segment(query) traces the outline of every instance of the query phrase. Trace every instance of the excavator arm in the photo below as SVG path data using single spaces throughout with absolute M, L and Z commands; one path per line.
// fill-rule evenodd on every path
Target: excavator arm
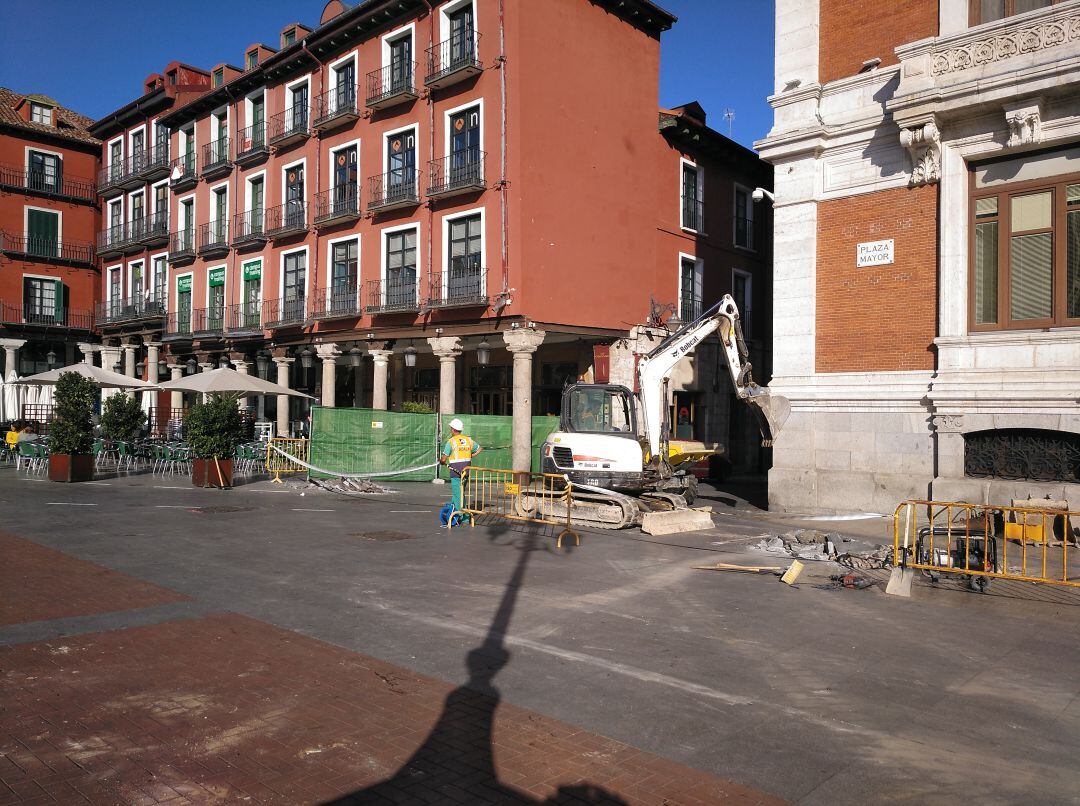
M 718 331 L 725 361 L 737 396 L 749 405 L 755 413 L 764 446 L 770 446 L 790 412 L 790 403 L 781 396 L 772 397 L 768 390 L 758 385 L 752 378 L 752 369 L 742 335 L 738 308 L 730 295 L 725 295 L 722 300 L 693 321 L 685 324 L 665 339 L 639 362 L 638 371 L 644 428 L 653 457 L 663 456 L 663 414 L 666 404 L 665 384 L 680 361 L 695 350 L 707 337 Z

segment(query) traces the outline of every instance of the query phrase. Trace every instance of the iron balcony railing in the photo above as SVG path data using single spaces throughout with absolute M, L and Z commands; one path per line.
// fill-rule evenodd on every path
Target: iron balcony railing
M 96 319 L 99 324 L 111 324 L 146 319 L 154 319 L 164 317 L 167 310 L 167 301 L 164 294 L 156 296 L 151 293 L 125 298 L 114 299 L 97 303 L 96 308 Z
M 104 256 L 124 250 L 130 244 L 130 227 L 126 224 L 117 224 L 97 233 L 97 252 Z
M 415 72 L 416 63 L 412 61 L 398 60 L 384 67 L 372 71 L 367 74 L 367 87 L 366 106 L 375 109 L 380 109 L 417 98 L 418 94 L 415 84 Z
M 324 92 L 315 98 L 315 115 L 313 124 L 315 129 L 326 129 L 355 120 L 359 115 L 357 104 L 357 92 L 355 84 L 349 83 L 334 87 Z
M 705 229 L 704 222 L 704 205 L 703 200 L 690 196 L 683 195 L 682 200 L 681 212 L 682 218 L 682 227 L 700 233 L 704 233 Z
M 27 170 L 20 166 L 0 165 L 0 190 L 28 191 L 32 193 L 86 202 L 96 202 L 96 186 L 93 180 L 74 177 L 67 177 L 38 170 Z
M 360 315 L 359 296 L 355 280 L 350 280 L 347 284 L 337 287 L 326 288 L 317 292 L 312 313 L 313 318 L 318 319 L 353 317 Z
M 367 299 L 366 312 L 371 313 L 414 312 L 419 310 L 415 270 L 403 273 L 396 273 L 385 280 L 373 280 L 367 282 Z
M 748 218 L 735 216 L 734 221 L 734 241 L 735 245 L 749 249 L 755 249 L 753 221 Z
M 408 206 L 416 206 L 419 202 L 419 173 L 414 167 L 395 170 L 369 178 L 370 190 L 368 205 L 368 210 L 388 210 Z
M 58 238 L 34 235 L 0 232 L 0 250 L 8 256 L 54 263 L 92 265 L 94 261 L 95 249 L 92 243 L 62 240 Z
M 169 235 L 169 220 L 167 211 L 158 211 L 132 222 L 132 238 L 146 245 L 158 244 L 167 242 Z
M 265 213 L 265 224 L 267 235 L 271 238 L 280 238 L 306 231 L 308 227 L 307 210 L 307 203 L 299 201 L 291 201 L 281 205 L 267 209 Z
M 347 183 L 319 193 L 315 197 L 315 224 L 324 224 L 358 218 L 360 214 L 359 197 L 359 191 L 356 183 Z
M 201 173 L 204 177 L 217 175 L 231 170 L 230 145 L 229 136 L 223 136 L 203 146 L 201 164 Z
M 304 323 L 307 319 L 306 298 L 302 295 L 293 297 L 269 300 L 264 303 L 263 310 L 263 327 L 272 329 L 296 325 Z
M 147 149 L 139 155 L 138 163 L 132 169 L 141 177 L 145 179 L 152 179 L 158 176 L 166 174 L 170 170 L 169 147 L 168 142 L 161 142 Z
M 235 161 L 240 164 L 250 164 L 269 155 L 269 145 L 267 137 L 266 125 L 263 121 L 240 130 L 237 135 Z
M 172 263 L 194 259 L 195 255 L 195 233 L 193 228 L 190 228 L 176 231 L 170 234 L 168 254 L 168 261 Z
M 226 327 L 229 333 L 248 332 L 253 333 L 262 331 L 261 317 L 262 311 L 262 303 L 249 301 L 228 306 Z
M 185 310 L 171 312 L 166 315 L 164 333 L 166 339 L 189 339 L 192 335 L 192 312 L 190 308 Z
M 480 34 L 469 28 L 427 49 L 427 73 L 425 79 L 426 85 L 437 89 L 457 82 L 479 73 L 483 68 L 477 54 Z
M 170 187 L 176 190 L 182 190 L 194 186 L 198 180 L 196 155 L 192 153 L 179 156 L 172 160 L 170 171 Z
M 486 153 L 475 147 L 456 152 L 447 157 L 429 162 L 429 180 L 428 195 L 434 197 L 479 190 L 485 187 L 484 173 Z
M 0 322 L 7 325 L 22 325 L 42 327 L 60 327 L 79 330 L 91 330 L 93 326 L 93 312 L 85 309 L 43 307 L 28 303 L 19 304 L 0 302 Z
M 218 336 L 223 334 L 225 330 L 225 305 L 219 305 L 193 309 L 191 328 L 193 337 L 201 337 Z
M 265 224 L 265 212 L 261 208 L 236 214 L 233 223 L 233 245 L 238 246 L 246 244 L 264 243 L 267 239 Z
M 299 141 L 308 137 L 310 133 L 308 107 L 304 106 L 295 106 L 269 118 L 268 122 L 269 144 L 275 146 L 283 146 Z
M 478 257 L 452 258 L 448 272 L 442 273 L 434 273 L 431 278 L 427 307 L 436 308 L 487 306 L 489 301 L 486 283 L 486 269 L 480 265 Z
M 230 247 L 228 222 L 225 218 L 200 225 L 199 230 L 198 251 L 200 255 L 216 253 L 227 251 Z
M 127 159 L 118 161 L 106 166 L 98 171 L 98 191 L 104 195 L 112 195 L 123 189 L 124 185 L 132 179 L 133 175 L 130 169 L 131 161 Z

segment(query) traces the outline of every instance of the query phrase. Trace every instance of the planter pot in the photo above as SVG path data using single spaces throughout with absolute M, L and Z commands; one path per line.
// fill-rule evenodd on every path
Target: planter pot
M 80 482 L 93 480 L 94 474 L 94 457 L 90 455 L 53 454 L 49 458 L 49 469 L 48 476 L 51 481 L 62 482 Z
M 228 488 L 232 487 L 233 467 L 233 459 L 220 459 L 216 462 L 212 459 L 204 459 L 192 458 L 192 479 L 193 485 L 199 487 Z

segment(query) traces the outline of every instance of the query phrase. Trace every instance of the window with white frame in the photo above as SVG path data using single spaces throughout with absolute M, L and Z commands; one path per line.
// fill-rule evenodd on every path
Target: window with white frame
M 417 228 L 412 228 L 385 234 L 385 258 L 386 272 L 383 304 L 389 307 L 411 308 L 416 306 L 417 258 Z
M 152 258 L 152 281 L 151 302 L 156 305 L 159 311 L 163 310 L 167 292 L 168 270 L 167 259 L 165 255 L 159 255 Z
M 683 255 L 680 259 L 680 292 L 679 317 L 684 322 L 694 321 L 700 316 L 702 308 L 703 288 L 703 262 L 695 257 Z
M 49 324 L 61 322 L 63 317 L 63 301 L 64 287 L 61 280 L 49 278 L 24 277 L 23 295 L 24 307 L 24 322 L 38 324 Z
M 352 238 L 345 241 L 336 242 L 331 245 L 331 269 L 330 284 L 331 296 L 328 306 L 332 312 L 343 313 L 351 313 L 357 311 L 357 291 L 359 279 L 358 253 L 359 239 Z
M 681 173 L 681 227 L 698 233 L 703 231 L 703 172 L 701 168 L 687 161 L 683 161 Z
M 464 302 L 468 300 L 475 300 L 484 295 L 483 280 L 483 219 L 480 213 L 452 219 L 448 222 L 448 234 L 447 275 L 444 286 L 447 302 Z
M 734 244 L 739 247 L 750 249 L 755 249 L 755 243 L 753 221 L 754 210 L 751 190 L 737 185 L 734 190 Z
M 35 190 L 39 190 L 57 193 L 61 191 L 62 161 L 60 155 L 33 150 L 29 150 L 28 155 L 28 188 Z
M 53 126 L 53 116 L 54 108 L 47 105 L 34 102 L 31 102 L 31 122 L 49 126 Z

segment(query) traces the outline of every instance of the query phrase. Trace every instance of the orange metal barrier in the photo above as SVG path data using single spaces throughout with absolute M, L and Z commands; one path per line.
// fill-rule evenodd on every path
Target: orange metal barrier
M 1080 522 L 1080 513 L 1063 509 L 910 500 L 899 505 L 894 513 L 894 565 L 938 573 L 970 576 L 975 586 L 983 589 L 994 578 L 1080 588 L 1080 548 L 1072 525 Z
M 274 449 L 275 446 L 286 453 L 302 462 L 309 462 L 309 439 L 286 438 L 274 437 L 267 443 L 266 470 L 274 475 L 273 482 L 281 484 L 280 476 L 284 473 L 307 473 L 307 467 L 294 461 L 289 457 Z
M 557 547 L 561 548 L 564 537 L 571 536 L 579 546 L 580 536 L 572 527 L 571 516 L 573 497 L 573 484 L 563 475 L 518 472 L 507 470 L 471 467 L 462 480 L 462 510 L 470 515 L 470 524 L 474 524 L 477 517 L 489 516 L 530 523 L 540 523 L 563 527 L 557 539 Z

